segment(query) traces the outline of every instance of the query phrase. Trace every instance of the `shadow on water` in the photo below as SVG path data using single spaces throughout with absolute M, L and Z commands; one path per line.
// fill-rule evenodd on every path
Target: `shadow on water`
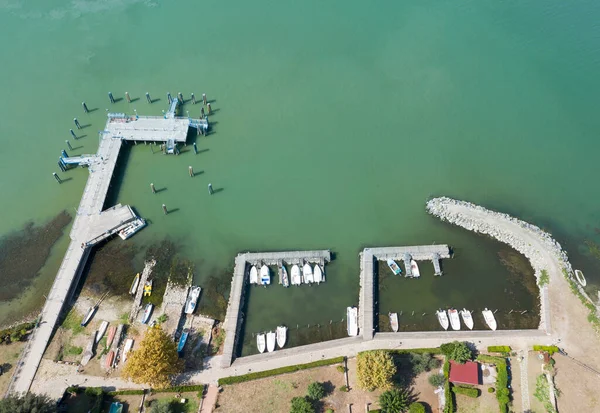
M 171 209 L 167 209 L 167 215 L 170 215 L 179 211 L 181 209 L 179 208 L 173 208 Z
M 116 205 L 120 191 L 123 182 L 126 169 L 127 162 L 129 158 L 131 153 L 131 149 L 132 145 L 126 144 L 122 146 L 116 165 L 106 198 L 103 206 L 103 210 L 111 207 Z
M 130 101 L 130 103 L 134 103 L 140 100 L 140 98 L 138 97 L 134 97 L 136 98 L 132 98 Z
M 68 178 L 61 178 L 61 182 L 60 182 L 61 184 L 72 180 L 74 178 L 70 177 L 66 177 Z
M 217 189 L 213 189 L 213 194 L 216 194 L 221 192 L 224 191 L 224 188 L 215 188 Z

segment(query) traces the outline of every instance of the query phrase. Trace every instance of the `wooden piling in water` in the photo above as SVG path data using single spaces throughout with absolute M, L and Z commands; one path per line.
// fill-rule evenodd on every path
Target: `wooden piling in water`
M 129 93 L 127 92 L 125 92 L 125 96 L 128 103 L 131 103 L 131 99 Z
M 57 173 L 53 172 L 53 175 L 55 179 L 56 179 L 59 184 L 63 183 L 62 182 L 61 178 L 59 177 Z
M 113 96 L 112 92 L 108 92 L 108 95 L 110 103 L 113 104 L 115 103 L 115 100 Z
M 167 208 L 165 204 L 162 204 L 162 209 L 164 214 L 167 215 L 168 213 L 168 212 Z
M 153 194 L 156 194 L 156 190 L 154 185 L 152 182 L 150 185 L 151 190 Z
M 149 93 L 147 91 L 145 95 L 146 96 L 147 102 L 151 104 L 152 102 L 152 100 Z
M 189 166 L 189 173 L 190 177 L 194 177 L 193 167 L 191 166 Z

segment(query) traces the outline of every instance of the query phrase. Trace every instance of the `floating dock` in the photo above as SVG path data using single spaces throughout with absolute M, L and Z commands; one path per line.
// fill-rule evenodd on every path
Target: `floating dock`
M 21 358 L 16 366 L 8 391 L 17 393 L 28 392 L 32 383 L 45 350 L 63 309 L 64 304 L 72 294 L 92 247 L 126 227 L 130 222 L 138 218 L 128 206 L 117 205 L 104 211 L 104 206 L 121 147 L 127 141 L 140 142 L 163 143 L 170 139 L 178 143 L 185 143 L 190 128 L 196 128 L 198 132 L 204 133 L 209 129 L 208 119 L 194 119 L 176 116 L 177 103 L 170 105 L 169 111 L 163 116 L 132 116 L 121 113 L 109 113 L 105 128 L 100 134 L 99 146 L 96 154 L 70 157 L 63 151 L 59 160 L 59 166 L 64 172 L 68 165 L 88 166 L 89 175 L 75 218 L 70 235 L 71 241 L 41 313 L 39 326 L 34 330 Z
M 232 280 L 228 306 L 224 323 L 225 337 L 221 365 L 224 369 L 228 367 L 233 363 L 235 349 L 237 344 L 238 333 L 242 318 L 240 310 L 243 307 L 244 287 L 248 279 L 248 266 L 262 263 L 268 265 L 279 265 L 282 261 L 291 264 L 299 264 L 304 262 L 319 263 L 323 268 L 325 264 L 331 261 L 331 252 L 328 250 L 314 250 L 310 251 L 300 251 L 249 253 L 239 254 L 235 259 L 235 266 Z

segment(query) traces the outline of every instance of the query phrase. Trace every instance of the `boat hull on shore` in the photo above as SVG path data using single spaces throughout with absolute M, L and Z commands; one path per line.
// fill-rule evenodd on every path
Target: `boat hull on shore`
M 104 335 L 108 327 L 109 323 L 108 321 L 102 321 L 102 322 L 98 330 L 98 332 L 96 336 L 96 343 L 98 343 Z
M 151 316 L 153 309 L 153 304 L 147 304 L 144 309 L 144 311 L 142 315 L 141 322 L 143 324 L 147 324 Z
M 135 296 L 136 293 L 140 282 L 140 273 L 137 273 L 134 279 L 130 288 L 129 294 Z
M 182 353 L 187 340 L 189 335 L 189 329 L 187 328 L 185 328 L 182 333 L 178 343 L 177 352 L 181 354 Z

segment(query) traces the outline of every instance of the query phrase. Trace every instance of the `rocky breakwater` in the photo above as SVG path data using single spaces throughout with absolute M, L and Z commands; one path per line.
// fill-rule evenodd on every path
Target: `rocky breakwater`
M 522 254 L 530 261 L 539 285 L 542 271 L 549 271 L 555 267 L 559 273 L 564 271 L 572 280 L 573 271 L 566 254 L 559 243 L 548 233 L 536 226 L 503 213 L 495 212 L 474 204 L 445 197 L 430 199 L 426 205 L 427 212 L 443 220 L 462 227 L 468 230 L 491 236 L 499 241 L 507 244 Z M 540 285 L 540 328 L 550 333 L 550 307 L 548 301 L 548 285 Z

